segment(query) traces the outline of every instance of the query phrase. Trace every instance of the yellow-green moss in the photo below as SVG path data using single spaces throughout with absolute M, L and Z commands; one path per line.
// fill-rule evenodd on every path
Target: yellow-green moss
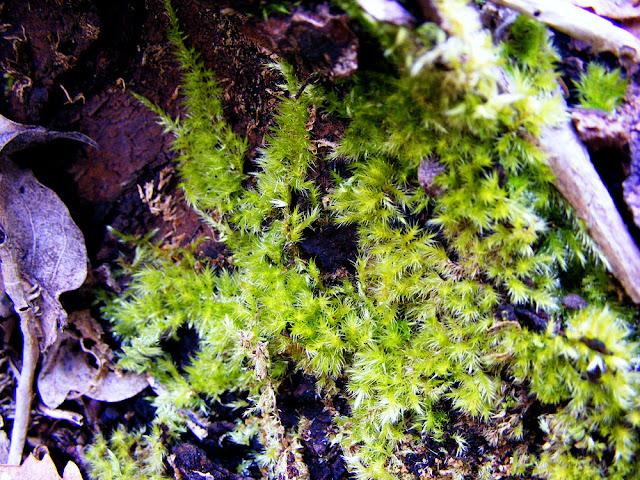
M 351 4 L 341 4 L 379 40 L 390 66 L 388 75 L 359 72 L 348 94 L 339 97 L 310 86 L 298 97 L 301 84 L 284 64 L 278 64 L 288 96 L 281 98 L 276 122 L 259 159 L 254 188 L 241 188 L 243 143 L 225 126 L 214 80 L 183 43 L 174 20 L 171 34 L 185 70 L 184 89 L 188 114 L 183 120 L 163 120 L 176 137 L 185 190 L 192 204 L 216 225 L 233 251 L 234 270 L 215 273 L 206 267 L 196 269 L 190 252 L 181 252 L 182 261 L 151 247 L 134 268 L 132 286 L 103 310 L 123 344 L 122 366 L 152 373 L 167 390 L 155 399 L 158 423 L 166 424 L 175 435 L 184 430 L 179 409 L 196 409 L 207 414 L 205 399 L 217 400 L 224 391 L 246 391 L 256 422 L 239 422 L 237 438 L 249 424 L 265 429 L 273 428 L 272 410 L 264 408 L 264 393 L 276 388 L 285 370 L 295 367 L 315 376 L 323 388 L 332 388 L 336 379 L 344 378 L 351 409 L 349 416 L 335 419 L 346 462 L 356 478 L 398 478 L 402 460 L 400 449 L 420 441 L 421 434 L 444 438 L 445 404 L 485 422 L 508 401 L 502 393 L 509 382 L 520 382 L 553 412 L 539 419 L 546 443 L 517 468 L 551 479 L 580 478 L 633 478 L 636 472 L 638 384 L 636 345 L 628 339 L 630 327 L 617 306 L 607 307 L 608 284 L 591 250 L 591 241 L 555 189 L 541 150 L 529 140 L 545 126 L 563 120 L 564 113 L 555 95 L 549 41 L 545 30 L 529 21 L 517 21 L 511 47 L 500 50 L 480 26 L 476 10 L 457 0 L 437 2 L 448 24 L 449 37 L 434 27 L 411 30 L 378 24 Z M 320 220 L 356 226 L 359 240 L 355 273 L 336 285 L 299 254 L 300 239 Z M 317 160 L 307 126 L 311 107 L 341 113 L 350 125 L 333 154 L 350 162 L 351 175 L 340 179 L 324 202 L 307 173 Z M 174 334 L 181 325 L 188 325 L 199 334 L 200 346 L 183 375 L 160 347 L 160 339 Z M 495 316 L 497 307 L 506 303 L 550 314 L 547 330 L 539 333 Z M 567 290 L 579 287 L 576 271 L 585 277 L 604 279 L 584 294 L 592 302 L 588 309 L 568 316 L 558 301 Z M 417 169 L 426 158 L 445 167 L 435 180 L 441 195 L 430 199 L 418 182 Z M 257 374 L 253 368 L 258 340 L 268 347 L 267 374 Z M 273 472 L 285 448 L 258 457 L 265 472 Z M 523 433 L 521 423 L 502 433 L 515 439 Z M 506 72 L 511 91 L 498 84 L 499 68 Z M 464 431 L 452 437 L 464 451 Z
M 578 94 L 580 105 L 583 107 L 601 110 L 607 113 L 613 113 L 616 108 L 620 105 L 625 94 L 628 83 L 628 79 L 622 79 L 620 69 L 615 69 L 610 71 L 605 67 L 597 63 L 591 63 L 587 65 L 587 70 L 581 74 L 579 80 L 575 85 Z

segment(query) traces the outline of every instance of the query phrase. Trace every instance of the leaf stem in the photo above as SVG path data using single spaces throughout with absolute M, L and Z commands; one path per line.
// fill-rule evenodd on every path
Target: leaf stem
M 39 356 L 39 347 L 37 335 L 35 329 L 35 321 L 33 310 L 30 306 L 27 310 L 19 312 L 21 329 L 23 336 L 23 345 L 22 366 L 16 391 L 14 420 L 11 437 L 8 465 L 20 465 L 28 428 L 33 392 L 33 384 L 35 371 Z
M 15 410 L 8 461 L 8 465 L 20 465 L 28 428 L 31 404 L 33 393 L 33 385 L 35 370 L 39 356 L 39 347 L 37 322 L 31 302 L 33 298 L 25 295 L 24 283 L 21 277 L 18 265 L 16 248 L 4 228 L 0 223 L 0 269 L 5 291 L 14 304 L 14 308 L 20 317 L 20 324 L 23 337 L 23 357 L 21 371 L 16 391 Z

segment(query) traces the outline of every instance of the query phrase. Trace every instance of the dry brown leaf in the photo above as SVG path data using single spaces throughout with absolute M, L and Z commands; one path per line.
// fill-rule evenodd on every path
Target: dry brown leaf
M 78 132 L 67 132 L 51 131 L 39 126 L 29 125 L 25 125 L 14 122 L 1 115 L 0 116 L 0 151 L 6 155 L 25 148 L 33 144 L 44 143 L 51 140 L 63 138 L 77 141 L 88 144 L 98 149 L 98 145 L 90 138 Z
M 39 319 L 44 337 L 41 347 L 44 350 L 54 342 L 58 326 L 65 323 L 66 315 L 59 302 L 58 297 L 63 292 L 76 289 L 81 286 L 86 276 L 87 258 L 83 235 L 71 218 L 66 207 L 54 192 L 38 182 L 30 171 L 20 169 L 8 158 L 2 158 L 0 162 L 0 173 L 2 181 L 0 192 L 0 221 L 21 253 L 18 257 L 19 268 L 23 281 L 39 285 L 42 295 L 41 315 Z
M 119 402 L 135 396 L 149 386 L 147 378 L 143 375 L 137 374 L 133 372 L 123 372 L 120 370 L 109 370 L 97 385 L 95 385 L 84 395 L 95 400 L 107 402 Z
M 134 396 L 149 386 L 145 376 L 129 372 L 121 372 L 115 369 L 111 362 L 114 354 L 101 339 L 102 329 L 87 311 L 73 313 L 70 318 L 70 325 L 74 326 L 80 333 L 76 333 L 70 328 L 59 334 L 56 342 L 45 355 L 42 368 L 37 381 L 39 392 L 43 402 L 47 407 L 55 409 L 66 400 L 87 396 L 92 399 L 109 402 L 118 402 Z
M 0 465 L 0 480 L 82 480 L 82 476 L 76 464 L 72 462 L 68 462 L 64 469 L 63 476 L 60 477 L 56 467 L 45 447 L 39 447 L 39 450 L 46 452 L 39 461 L 33 454 L 29 455 L 22 465 L 18 466 L 12 466 Z
M 23 340 L 22 363 L 15 398 L 15 412 L 8 463 L 15 466 L 20 464 L 28 426 L 32 397 L 34 375 L 40 352 L 44 351 L 56 341 L 58 328 L 64 325 L 67 316 L 58 300 L 60 293 L 78 288 L 83 283 L 86 276 L 87 255 L 82 234 L 71 218 L 68 210 L 55 193 L 38 182 L 30 171 L 20 169 L 9 157 L 10 153 L 35 143 L 41 143 L 57 138 L 68 138 L 97 146 L 91 139 L 79 133 L 55 132 L 39 127 L 22 125 L 11 121 L 0 115 L 0 269 L 3 278 L 2 287 L 13 304 L 14 309 L 19 316 Z
M 87 259 L 83 235 L 71 218 L 67 208 L 54 192 L 38 182 L 30 171 L 20 169 L 6 154 L 34 143 L 38 143 L 57 138 L 68 138 L 96 145 L 93 141 L 76 132 L 50 132 L 40 127 L 24 126 L 8 120 L 0 114 L 0 222 L 18 251 L 18 268 L 23 281 L 40 286 L 42 296 L 39 319 L 44 338 L 40 347 L 44 350 L 53 343 L 59 326 L 64 325 L 66 315 L 58 300 L 60 294 L 78 288 L 85 280 Z

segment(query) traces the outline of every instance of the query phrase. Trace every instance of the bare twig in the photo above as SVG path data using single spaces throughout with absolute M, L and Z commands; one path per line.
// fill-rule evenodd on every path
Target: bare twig
M 9 465 L 20 465 L 28 427 L 33 391 L 33 384 L 36 365 L 39 357 L 38 326 L 31 303 L 32 298 L 27 297 L 19 269 L 15 247 L 2 226 L 0 224 L 0 256 L 2 276 L 6 293 L 13 302 L 15 310 L 19 314 L 21 329 L 23 336 L 23 354 L 21 371 L 16 392 L 15 411 L 8 462 Z
M 601 251 L 605 265 L 619 281 L 633 302 L 640 304 L 640 252 L 629 232 L 612 199 L 591 161 L 588 151 L 577 135 L 570 121 L 568 120 L 555 128 L 545 128 L 537 141 L 548 153 L 547 162 L 555 176 L 554 185 L 571 205 L 580 219 L 585 222 L 588 232 Z M 502 69 L 495 69 L 501 88 L 507 91 L 514 91 L 509 79 Z
M 492 0 L 495 4 L 510 8 L 535 19 L 588 44 L 597 52 L 609 51 L 615 54 L 626 64 L 636 63 L 640 62 L 640 39 L 609 21 L 595 14 L 574 5 L 567 1 L 547 0 Z
M 588 152 L 577 136 L 571 125 L 569 121 L 560 127 L 544 131 L 539 140 L 549 154 L 548 163 L 556 176 L 555 185 L 576 211 L 577 215 L 586 223 L 587 229 L 609 263 L 609 268 L 625 289 L 630 298 L 636 303 L 640 303 L 640 252 L 628 231 L 607 190 L 590 160 Z

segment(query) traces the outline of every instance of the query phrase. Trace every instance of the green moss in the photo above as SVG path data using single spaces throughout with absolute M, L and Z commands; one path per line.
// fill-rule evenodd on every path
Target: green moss
M 560 58 L 551 43 L 546 26 L 526 16 L 520 15 L 510 27 L 508 36 L 502 49 L 502 54 L 508 69 L 521 69 L 531 79 L 535 78 L 537 85 L 545 89 L 553 89 L 556 85 L 557 75 L 554 68 Z
M 161 433 L 159 427 L 154 427 L 150 433 L 144 436 L 140 433 L 129 433 L 122 429 L 116 430 L 108 441 L 101 435 L 97 435 L 93 443 L 86 452 L 86 458 L 89 464 L 92 477 L 98 480 L 170 480 L 168 476 L 164 475 L 165 468 L 164 459 L 167 454 L 161 439 Z
M 531 390 L 541 402 L 560 406 L 556 412 L 541 417 L 541 426 L 548 438 L 535 472 L 552 479 L 573 478 L 633 478 L 638 474 L 634 458 L 638 448 L 636 428 L 640 419 L 636 412 L 638 397 L 638 376 L 634 366 L 638 352 L 637 344 L 629 340 L 630 333 L 629 326 L 606 308 L 591 307 L 569 316 L 565 324 L 566 334 L 561 336 L 553 332 L 558 326 L 550 326 L 543 342 L 536 338 L 526 338 L 514 331 L 502 345 L 518 359 L 511 365 L 515 379 L 529 381 Z M 593 460 L 602 458 L 606 455 L 613 455 L 615 465 L 607 465 Z M 578 464 L 585 471 L 568 473 Z
M 238 198 L 243 193 L 242 182 L 245 178 L 243 171 L 243 164 L 246 145 L 244 141 L 234 134 L 223 119 L 221 92 L 213 74 L 205 68 L 194 50 L 186 47 L 183 37 L 178 28 L 177 19 L 169 3 L 165 2 L 171 23 L 168 36 L 176 47 L 176 55 L 184 70 L 182 89 L 185 98 L 184 105 L 189 114 L 188 120 L 174 120 L 162 114 L 161 110 L 142 99 L 148 106 L 158 113 L 166 130 L 174 135 L 173 149 L 182 154 L 177 158 L 183 179 L 182 185 L 187 201 L 197 210 L 202 212 L 214 209 L 223 214 L 233 209 Z
M 551 412 L 539 419 L 546 444 L 514 464 L 521 472 L 556 479 L 580 471 L 583 478 L 634 478 L 638 395 L 637 350 L 621 309 L 605 305 L 614 296 L 583 227 L 554 188 L 542 152 L 531 139 L 544 127 L 566 118 L 554 91 L 552 63 L 535 63 L 551 51 L 545 29 L 522 19 L 512 29 L 511 46 L 500 50 L 480 27 L 475 9 L 454 0 L 439 3 L 449 26 L 450 37 L 432 27 L 413 30 L 377 24 L 350 5 L 344 5 L 377 38 L 393 69 L 391 74 L 360 73 L 342 98 L 311 85 L 297 98 L 301 84 L 284 64 L 276 65 L 284 81 L 275 126 L 266 141 L 248 189 L 241 188 L 243 144 L 224 123 L 214 79 L 184 45 L 174 20 L 171 34 L 185 72 L 186 117 L 178 122 L 164 117 L 164 123 L 174 133 L 187 197 L 218 229 L 233 252 L 233 268 L 219 273 L 199 264 L 191 252 L 166 252 L 151 246 L 140 247 L 130 288 L 103 309 L 123 345 L 122 367 L 149 372 L 164 386 L 154 401 L 158 411 L 156 423 L 168 426 L 171 436 L 185 430 L 182 412 L 193 409 L 203 416 L 224 391 L 242 391 L 251 410 L 231 437 L 239 440 L 256 431 L 265 449 L 254 456 L 265 475 L 275 478 L 289 454 L 298 455 L 297 433 L 282 431 L 274 395 L 285 372 L 293 367 L 315 376 L 325 392 L 334 392 L 336 379 L 344 380 L 351 407 L 349 415 L 334 418 L 348 468 L 358 478 L 399 478 L 405 454 L 419 444 L 422 435 L 445 439 L 446 405 L 489 425 L 494 414 L 510 402 L 504 394 L 512 381 L 525 386 Z M 358 255 L 353 274 L 336 281 L 299 254 L 304 233 L 321 221 L 354 226 L 358 233 Z M 308 173 L 318 161 L 308 127 L 310 112 L 322 108 L 343 114 L 350 124 L 333 156 L 347 160 L 351 170 L 323 200 Z M 181 374 L 160 345 L 184 324 L 196 331 L 201 341 L 189 367 Z M 574 291 L 581 285 L 570 273 L 578 270 L 600 282 L 584 294 L 592 301 L 589 309 L 569 316 L 559 306 L 566 287 Z M 546 331 L 538 333 L 494 314 L 505 303 L 550 315 Z M 419 184 L 417 171 L 425 159 L 445 167 L 434 180 L 441 193 L 432 199 Z M 501 435 L 516 440 L 522 436 L 523 425 L 517 421 Z M 450 435 L 462 455 L 467 442 L 462 431 Z M 505 66 L 510 92 L 497 82 L 499 66 Z M 481 474 L 490 475 L 491 465 L 484 465 Z
M 620 105 L 625 94 L 628 83 L 628 79 L 622 79 L 620 70 L 616 69 L 609 71 L 603 66 L 597 63 L 590 63 L 587 67 L 587 71 L 581 74 L 579 80 L 575 85 L 581 106 L 588 108 L 601 110 L 607 113 L 613 113 L 616 108 Z

